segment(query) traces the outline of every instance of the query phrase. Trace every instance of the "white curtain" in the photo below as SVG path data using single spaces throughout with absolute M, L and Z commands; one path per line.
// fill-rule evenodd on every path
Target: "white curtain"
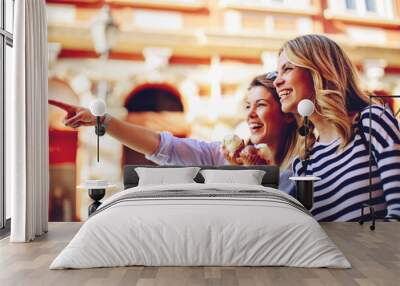
M 14 64 L 12 87 L 12 97 L 6 99 L 8 110 L 6 111 L 7 133 L 6 147 L 8 167 L 7 186 L 11 188 L 11 231 L 10 242 L 27 242 L 32 240 L 46 232 L 48 228 L 48 202 L 49 180 L 48 145 L 48 120 L 47 115 L 48 81 L 47 73 L 48 65 L 47 32 L 47 21 L 45 7 L 45 0 L 19 0 L 15 2 L 14 35 L 14 46 L 13 50 Z

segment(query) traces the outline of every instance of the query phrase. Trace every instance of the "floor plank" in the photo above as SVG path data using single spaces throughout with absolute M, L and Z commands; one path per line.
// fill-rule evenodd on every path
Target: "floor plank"
M 64 270 L 50 271 L 48 267 L 57 254 L 62 250 L 80 228 L 81 223 L 50 223 L 48 233 L 31 243 L 9 243 L 8 237 L 0 241 L 0 285 L 4 286 L 31 285 L 64 285 L 68 286 L 77 285 L 125 285 L 148 286 L 179 286 L 183 285 L 204 286 L 214 286 L 218 285 L 239 286 L 292 285 L 317 286 L 321 285 L 390 286 L 398 285 L 398 273 L 400 273 L 400 223 L 389 222 L 378 223 L 376 231 L 370 231 L 367 225 L 360 226 L 356 223 L 322 223 L 323 228 L 343 252 L 352 264 L 353 269 L 315 269 L 280 267 L 146 267 L 142 266 L 77 270 Z

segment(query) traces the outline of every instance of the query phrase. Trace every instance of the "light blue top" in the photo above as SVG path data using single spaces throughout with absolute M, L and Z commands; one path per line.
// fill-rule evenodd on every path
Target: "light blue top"
M 229 164 L 225 159 L 221 151 L 221 142 L 206 142 L 190 138 L 179 138 L 174 136 L 168 132 L 161 132 L 160 135 L 161 139 L 159 147 L 153 155 L 146 155 L 147 159 L 161 165 L 211 165 L 215 166 L 222 165 L 227 165 Z M 289 180 L 289 177 L 293 175 L 291 170 L 288 169 L 280 174 L 280 180 L 279 189 L 293 196 L 295 192 L 295 186 L 293 182 Z

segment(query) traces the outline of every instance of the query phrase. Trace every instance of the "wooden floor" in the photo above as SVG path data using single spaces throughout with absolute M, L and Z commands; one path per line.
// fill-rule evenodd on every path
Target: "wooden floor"
M 332 239 L 344 253 L 354 267 L 348 270 L 334 269 L 312 269 L 281 267 L 132 267 L 77 270 L 48 270 L 50 263 L 79 229 L 82 223 L 50 223 L 49 233 L 41 238 L 31 243 L 25 244 L 10 244 L 8 237 L 0 241 L 0 286 L 35 285 L 66 285 L 70 286 L 81 285 L 135 285 L 139 286 L 162 285 L 170 286 L 189 285 L 225 285 L 229 286 L 240 285 L 258 286 L 265 285 L 373 285 L 400 285 L 400 223 L 393 223 L 378 223 L 376 231 L 370 231 L 367 225 L 360 226 L 356 223 L 326 223 L 322 224 L 324 228 Z

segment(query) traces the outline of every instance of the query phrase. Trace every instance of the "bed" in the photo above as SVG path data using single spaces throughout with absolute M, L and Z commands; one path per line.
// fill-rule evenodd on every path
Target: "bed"
M 106 199 L 96 212 L 87 220 L 72 240 L 50 265 L 50 269 L 113 267 L 134 265 L 155 266 L 277 266 L 351 268 L 350 263 L 304 207 L 292 197 L 278 190 L 279 180 L 279 168 L 272 166 L 254 166 L 249 169 L 259 169 L 265 171 L 261 185 L 206 183 L 199 172 L 195 178 L 195 183 L 153 185 L 149 186 L 138 186 L 139 178 L 135 170 L 140 166 L 130 165 L 124 167 L 124 190 Z M 201 169 L 240 170 L 250 168 L 237 166 L 200 166 Z M 159 170 L 169 166 L 151 166 Z

